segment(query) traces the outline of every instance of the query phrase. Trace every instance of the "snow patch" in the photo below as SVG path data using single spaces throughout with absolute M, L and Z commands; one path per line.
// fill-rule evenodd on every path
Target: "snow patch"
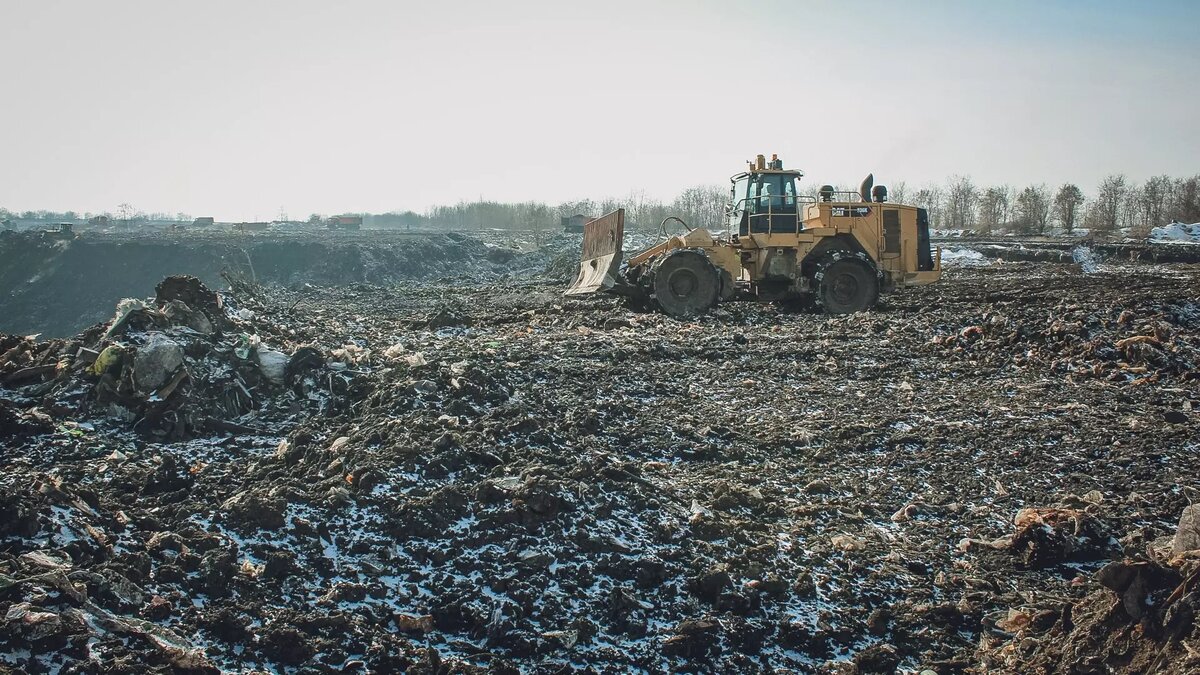
M 1164 226 L 1152 228 L 1149 239 L 1153 242 L 1164 243 L 1180 242 L 1200 244 L 1200 223 L 1187 224 L 1175 222 Z
M 1086 246 L 1077 246 L 1072 251 L 1072 260 L 1079 265 L 1081 270 L 1087 274 L 1096 274 L 1099 270 L 1099 262 L 1093 250 Z
M 943 265 L 951 267 L 958 266 L 968 267 L 973 266 L 981 266 L 989 264 L 984 255 L 978 251 L 966 248 L 943 248 L 941 252 L 941 261 Z

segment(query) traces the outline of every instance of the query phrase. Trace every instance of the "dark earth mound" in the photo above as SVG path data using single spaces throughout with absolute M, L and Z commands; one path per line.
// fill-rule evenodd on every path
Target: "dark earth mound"
M 509 249 L 488 246 L 474 238 L 454 233 L 421 233 L 376 232 L 284 235 L 219 233 L 205 234 L 108 235 L 92 233 L 66 240 L 8 231 L 0 233 L 0 331 L 18 334 L 36 333 L 64 338 L 111 316 L 111 309 L 121 298 L 142 296 L 161 279 L 172 274 L 194 275 L 215 288 L 226 286 L 222 274 L 254 282 L 283 285 L 368 283 L 383 284 L 412 280 L 491 279 L 523 270 L 522 257 Z

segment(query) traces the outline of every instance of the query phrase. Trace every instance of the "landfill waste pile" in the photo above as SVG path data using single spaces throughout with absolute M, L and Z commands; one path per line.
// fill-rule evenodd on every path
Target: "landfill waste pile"
M 1101 587 L 1074 603 L 1055 597 L 1031 598 L 1028 605 L 1013 609 L 997 624 L 1009 635 L 985 637 L 977 655 L 983 668 L 998 671 L 1052 673 L 1069 672 L 1154 673 L 1194 673 L 1200 666 L 1200 656 L 1195 639 L 1197 614 L 1200 609 L 1200 503 L 1185 507 L 1175 535 L 1147 543 L 1136 559 L 1117 560 L 1107 564 L 1094 575 Z
M 1200 267 L 1109 262 L 1092 275 L 1066 263 L 1005 262 L 949 268 L 943 283 L 897 293 L 871 313 L 834 317 L 767 304 L 731 303 L 692 323 L 630 310 L 613 298 L 564 299 L 561 282 L 532 279 L 441 284 L 262 286 L 243 282 L 220 294 L 191 277 L 165 278 L 151 299 L 122 301 L 113 317 L 66 340 L 0 336 L 0 671 L 41 672 L 742 672 L 895 673 L 1196 672 L 1200 473 Z

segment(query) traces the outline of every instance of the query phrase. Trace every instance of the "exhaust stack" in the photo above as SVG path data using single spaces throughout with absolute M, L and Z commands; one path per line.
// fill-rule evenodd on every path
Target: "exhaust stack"
M 859 192 L 860 196 L 860 201 L 865 202 L 871 202 L 871 195 L 873 184 L 873 173 L 869 173 L 861 183 Z

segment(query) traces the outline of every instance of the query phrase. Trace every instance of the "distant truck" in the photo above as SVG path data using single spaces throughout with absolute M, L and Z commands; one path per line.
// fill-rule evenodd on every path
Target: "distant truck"
M 72 239 L 76 236 L 74 232 L 72 223 L 59 223 L 49 229 L 43 231 L 41 236 L 45 239 L 60 240 L 68 240 Z
M 363 220 L 362 216 L 353 216 L 343 215 L 331 217 L 326 221 L 326 227 L 330 230 L 360 230 L 362 226 Z
M 210 227 L 214 225 L 215 221 L 213 217 L 198 217 L 193 220 L 192 225 L 194 227 Z
M 580 233 L 584 232 L 584 225 L 593 218 L 580 214 L 570 216 L 560 217 L 560 225 L 564 233 Z

